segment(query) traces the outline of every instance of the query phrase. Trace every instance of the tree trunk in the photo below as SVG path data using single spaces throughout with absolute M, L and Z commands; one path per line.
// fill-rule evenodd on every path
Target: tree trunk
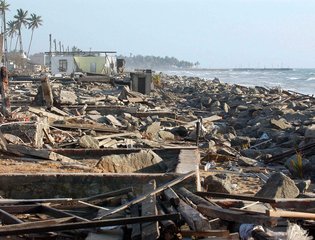
M 28 58 L 29 56 L 30 50 L 32 42 L 34 30 L 33 28 L 32 31 L 29 45 L 27 55 Z
M 21 26 L 19 29 L 19 39 L 20 49 L 20 53 L 23 53 L 23 48 L 22 39 L 21 30 Z

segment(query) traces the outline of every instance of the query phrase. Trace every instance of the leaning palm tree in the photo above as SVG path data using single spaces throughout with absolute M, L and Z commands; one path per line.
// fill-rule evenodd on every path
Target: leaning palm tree
M 28 24 L 27 17 L 28 11 L 24 11 L 23 9 L 17 9 L 17 13 L 14 17 L 16 20 L 16 26 L 18 31 L 18 35 L 20 46 L 20 53 L 23 53 L 23 49 L 22 36 L 21 31 L 23 26 L 27 26 Z
M 6 35 L 7 37 L 6 24 L 6 11 L 10 10 L 9 9 L 10 4 L 8 4 L 5 0 L 1 0 L 0 3 L 0 12 L 2 16 L 3 35 L 4 39 L 4 62 L 6 63 L 7 43 L 7 39 Z
M 9 51 L 13 50 L 12 49 L 11 47 L 12 45 L 12 41 L 13 39 L 17 34 L 16 22 L 14 21 L 8 21 L 7 24 L 7 36 L 10 37 L 10 44 Z
M 35 29 L 37 29 L 40 25 L 41 27 L 43 20 L 42 22 L 41 16 L 37 16 L 36 14 L 32 14 L 31 13 L 30 18 L 26 19 L 28 20 L 28 28 L 32 30 L 31 37 L 29 44 L 27 55 L 28 57 L 29 55 L 29 54 L 33 38 L 33 34 Z

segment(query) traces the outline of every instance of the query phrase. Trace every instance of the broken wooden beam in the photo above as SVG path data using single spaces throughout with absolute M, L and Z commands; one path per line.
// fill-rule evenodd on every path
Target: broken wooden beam
M 141 225 L 139 224 L 132 224 L 131 240 L 141 240 Z M 131 217 L 138 217 L 140 216 L 139 205 L 137 204 L 130 206 L 130 211 Z
M 55 124 L 51 124 L 51 126 L 58 128 L 74 129 L 91 130 L 102 132 L 108 132 L 115 133 L 119 133 L 120 131 L 113 127 L 101 125 L 102 124 L 81 124 L 71 123 L 61 124 L 57 124 L 53 123 Z
M 241 213 L 243 212 L 227 209 L 223 209 L 218 207 L 212 206 L 198 205 L 197 207 L 198 211 L 199 211 L 206 216 L 212 218 L 219 218 L 223 220 L 234 222 L 243 223 L 250 223 L 260 225 L 273 226 L 277 226 L 279 218 L 271 217 L 269 217 L 263 214 L 257 212 L 256 214 L 252 213 L 251 214 L 247 213 Z
M 133 192 L 133 187 L 127 187 L 129 188 L 125 188 L 117 190 L 104 193 L 88 197 L 79 199 L 79 200 L 92 203 L 95 204 L 97 204 L 103 201 L 108 198 L 118 196 L 127 194 L 131 192 Z
M 187 223 L 189 226 L 191 230 L 200 232 L 212 230 L 211 229 L 207 218 L 203 216 L 200 212 L 190 206 L 183 201 L 181 199 L 177 208 L 181 215 Z
M 202 192 L 198 191 L 197 193 L 196 191 L 196 195 L 203 197 L 210 197 L 223 198 L 236 199 L 248 201 L 258 201 L 266 203 L 274 203 L 277 201 L 274 199 L 268 198 L 254 197 L 256 196 L 243 195 L 229 194 L 213 192 Z
M 190 172 L 188 173 L 183 175 L 155 189 L 145 194 L 140 195 L 140 196 L 135 199 L 120 206 L 109 211 L 105 214 L 102 216 L 97 218 L 97 219 L 101 219 L 105 217 L 109 216 L 120 211 L 124 210 L 129 207 L 137 203 L 141 202 L 152 195 L 157 194 L 168 188 L 177 184 L 194 175 L 195 175 L 195 172 Z
M 23 223 L 23 221 L 19 219 L 15 216 L 1 209 L 0 210 L 0 215 L 1 223 L 4 224 L 16 224 Z
M 222 193 L 210 192 L 196 192 L 197 196 L 209 197 L 222 198 L 233 199 L 249 201 L 267 203 L 271 204 L 273 207 L 282 208 L 287 208 L 304 210 L 307 209 L 315 208 L 315 198 L 265 198 L 246 195 L 226 194 Z
M 165 197 L 173 206 L 178 206 L 180 201 L 180 199 L 178 195 L 176 193 L 172 188 L 169 188 L 165 190 L 164 191 L 163 193 Z
M 272 217 L 284 218 L 299 219 L 304 219 L 315 220 L 315 213 L 301 212 L 293 211 L 279 210 L 275 210 L 269 209 L 271 210 L 266 210 L 266 212 L 267 216 Z
M 169 220 L 162 220 L 164 221 L 160 221 L 161 229 L 161 234 L 160 238 L 165 239 L 173 239 L 176 234 L 177 234 L 179 229 L 178 228 L 174 222 L 175 221 Z M 159 215 L 164 215 L 166 214 L 160 205 L 157 205 Z
M 154 240 L 159 238 L 160 235 L 158 222 L 157 221 L 155 222 L 145 223 L 141 224 L 141 235 L 142 239 Z M 156 215 L 157 215 L 156 196 L 155 194 L 152 194 L 142 202 L 141 207 L 141 216 Z M 144 195 L 147 191 L 148 192 L 156 190 L 156 184 L 155 180 L 151 180 L 151 181 L 143 186 L 143 193 Z
M 31 107 L 29 106 L 27 110 L 38 115 L 39 116 L 43 116 L 48 118 L 48 122 L 53 122 L 57 120 L 62 121 L 66 118 L 63 116 L 58 115 L 53 113 L 48 112 L 40 108 Z
M 221 237 L 228 238 L 230 234 L 231 233 L 227 230 L 215 230 L 201 231 L 183 230 L 179 232 L 182 236 L 183 237 L 199 237 L 203 238 L 210 237 Z
M 191 201 L 196 205 L 202 204 L 208 206 L 215 206 L 219 207 L 220 206 L 215 203 L 210 201 L 205 200 L 205 199 L 194 194 L 188 190 L 184 187 L 182 187 L 178 189 L 177 192 L 182 196 L 189 199 Z
M 7 146 L 8 151 L 12 153 L 18 153 L 31 156 L 37 157 L 54 161 L 58 161 L 62 163 L 70 163 L 82 165 L 81 163 L 75 160 L 70 158 L 54 152 L 46 149 L 37 149 L 29 147 L 25 145 L 9 144 Z
M 40 221 L 28 223 L 24 223 L 11 225 L 1 226 L 0 229 L 0 236 L 18 235 L 22 234 L 39 233 L 47 232 L 60 231 L 80 229 L 92 228 L 109 226 L 113 226 L 131 224 L 148 222 L 155 221 L 160 221 L 168 219 L 172 220 L 176 220 L 180 218 L 179 214 L 170 214 L 161 216 L 159 215 L 153 216 L 137 217 L 125 218 L 121 218 L 102 220 L 97 221 L 83 222 L 65 223 L 55 224 L 55 222 L 62 219 L 56 219 L 45 221 Z M 67 218 L 68 220 L 72 218 Z

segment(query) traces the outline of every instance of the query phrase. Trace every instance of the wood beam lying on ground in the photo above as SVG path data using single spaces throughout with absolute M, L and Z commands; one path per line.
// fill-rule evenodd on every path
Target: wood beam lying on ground
M 267 216 L 272 217 L 293 218 L 291 219 L 304 219 L 315 220 L 315 213 L 299 212 L 294 211 L 276 210 L 266 210 L 266 212 Z
M 168 188 L 177 184 L 192 176 L 196 174 L 195 172 L 190 172 L 188 173 L 183 175 L 155 189 L 145 194 L 140 195 L 140 196 L 135 199 L 109 211 L 105 214 L 102 216 L 97 218 L 97 219 L 101 219 L 123 210 L 133 205 L 138 203 L 155 194 L 157 194 Z
M 200 212 L 190 206 L 183 201 L 181 199 L 177 208 L 181 215 L 187 223 L 189 226 L 191 230 L 200 232 L 212 230 L 210 228 L 210 226 L 207 218 L 203 216 Z
M 264 203 L 268 203 L 272 205 L 273 207 L 282 208 L 288 208 L 301 209 L 315 208 L 315 198 L 264 198 L 246 195 L 242 195 L 228 194 L 212 192 L 197 192 L 195 193 L 199 196 L 206 197 L 225 198 L 230 199 L 234 199 L 257 202 L 258 201 Z
M 39 233 L 56 231 L 60 231 L 91 228 L 110 226 L 122 225 L 139 223 L 159 221 L 170 219 L 171 220 L 176 220 L 180 218 L 180 214 L 168 214 L 161 216 L 158 215 L 154 216 L 137 217 L 129 218 L 120 218 L 103 220 L 86 222 L 62 223 L 54 223 L 57 221 L 62 219 L 56 219 L 45 221 L 40 221 L 28 223 L 24 223 L 4 226 L 0 227 L 0 236 L 18 235 L 22 234 Z M 73 218 L 66 218 L 67 220 L 71 220 Z
M 142 239 L 146 239 L 150 240 L 150 239 L 154 240 L 159 238 L 160 234 L 158 222 L 154 222 L 146 223 L 141 224 L 141 232 Z M 157 195 L 153 194 L 147 198 L 142 202 L 141 207 L 141 215 L 144 216 L 153 215 L 157 215 L 156 196 Z M 155 180 L 151 180 L 151 181 L 143 186 L 143 193 L 144 193 L 156 190 L 156 184 Z
M 213 206 L 198 205 L 197 207 L 198 211 L 199 211 L 206 216 L 212 218 L 219 218 L 223 220 L 241 223 L 250 223 L 260 225 L 264 225 L 274 227 L 272 226 L 277 226 L 279 218 L 269 217 L 263 214 L 257 212 L 256 214 L 252 213 L 241 213 L 243 212 L 228 209 L 224 209 Z
M 185 230 L 180 232 L 183 237 L 208 237 L 212 236 L 219 237 L 229 237 L 230 234 L 228 230 L 217 230 L 199 231 L 195 231 Z

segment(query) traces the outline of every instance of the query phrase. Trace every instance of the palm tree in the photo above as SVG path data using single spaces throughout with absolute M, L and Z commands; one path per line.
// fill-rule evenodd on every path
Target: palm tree
M 33 34 L 35 29 L 42 25 L 43 20 L 42 22 L 41 16 L 37 16 L 36 14 L 32 14 L 31 13 L 30 18 L 26 19 L 28 20 L 28 28 L 32 30 L 31 37 L 28 50 L 27 56 L 29 56 L 29 54 L 33 38 Z
M 16 34 L 17 34 L 17 30 L 15 21 L 8 21 L 7 24 L 7 36 L 11 37 L 10 38 L 10 46 L 9 48 L 11 52 L 12 41 Z
M 14 16 L 14 17 L 16 20 L 16 26 L 18 31 L 18 35 L 20 46 L 20 53 L 23 53 L 23 48 L 22 37 L 21 30 L 23 26 L 27 26 L 28 24 L 27 17 L 28 11 L 24 11 L 23 9 L 17 9 L 17 15 Z
M 5 0 L 1 0 L 0 3 L 0 12 L 2 16 L 3 31 L 4 35 L 3 33 L 4 41 L 4 60 L 3 58 L 5 65 L 7 61 L 6 57 L 7 53 L 7 41 L 6 34 L 7 36 L 6 29 L 6 11 L 10 10 L 9 9 L 10 4 L 6 3 L 6 1 Z

